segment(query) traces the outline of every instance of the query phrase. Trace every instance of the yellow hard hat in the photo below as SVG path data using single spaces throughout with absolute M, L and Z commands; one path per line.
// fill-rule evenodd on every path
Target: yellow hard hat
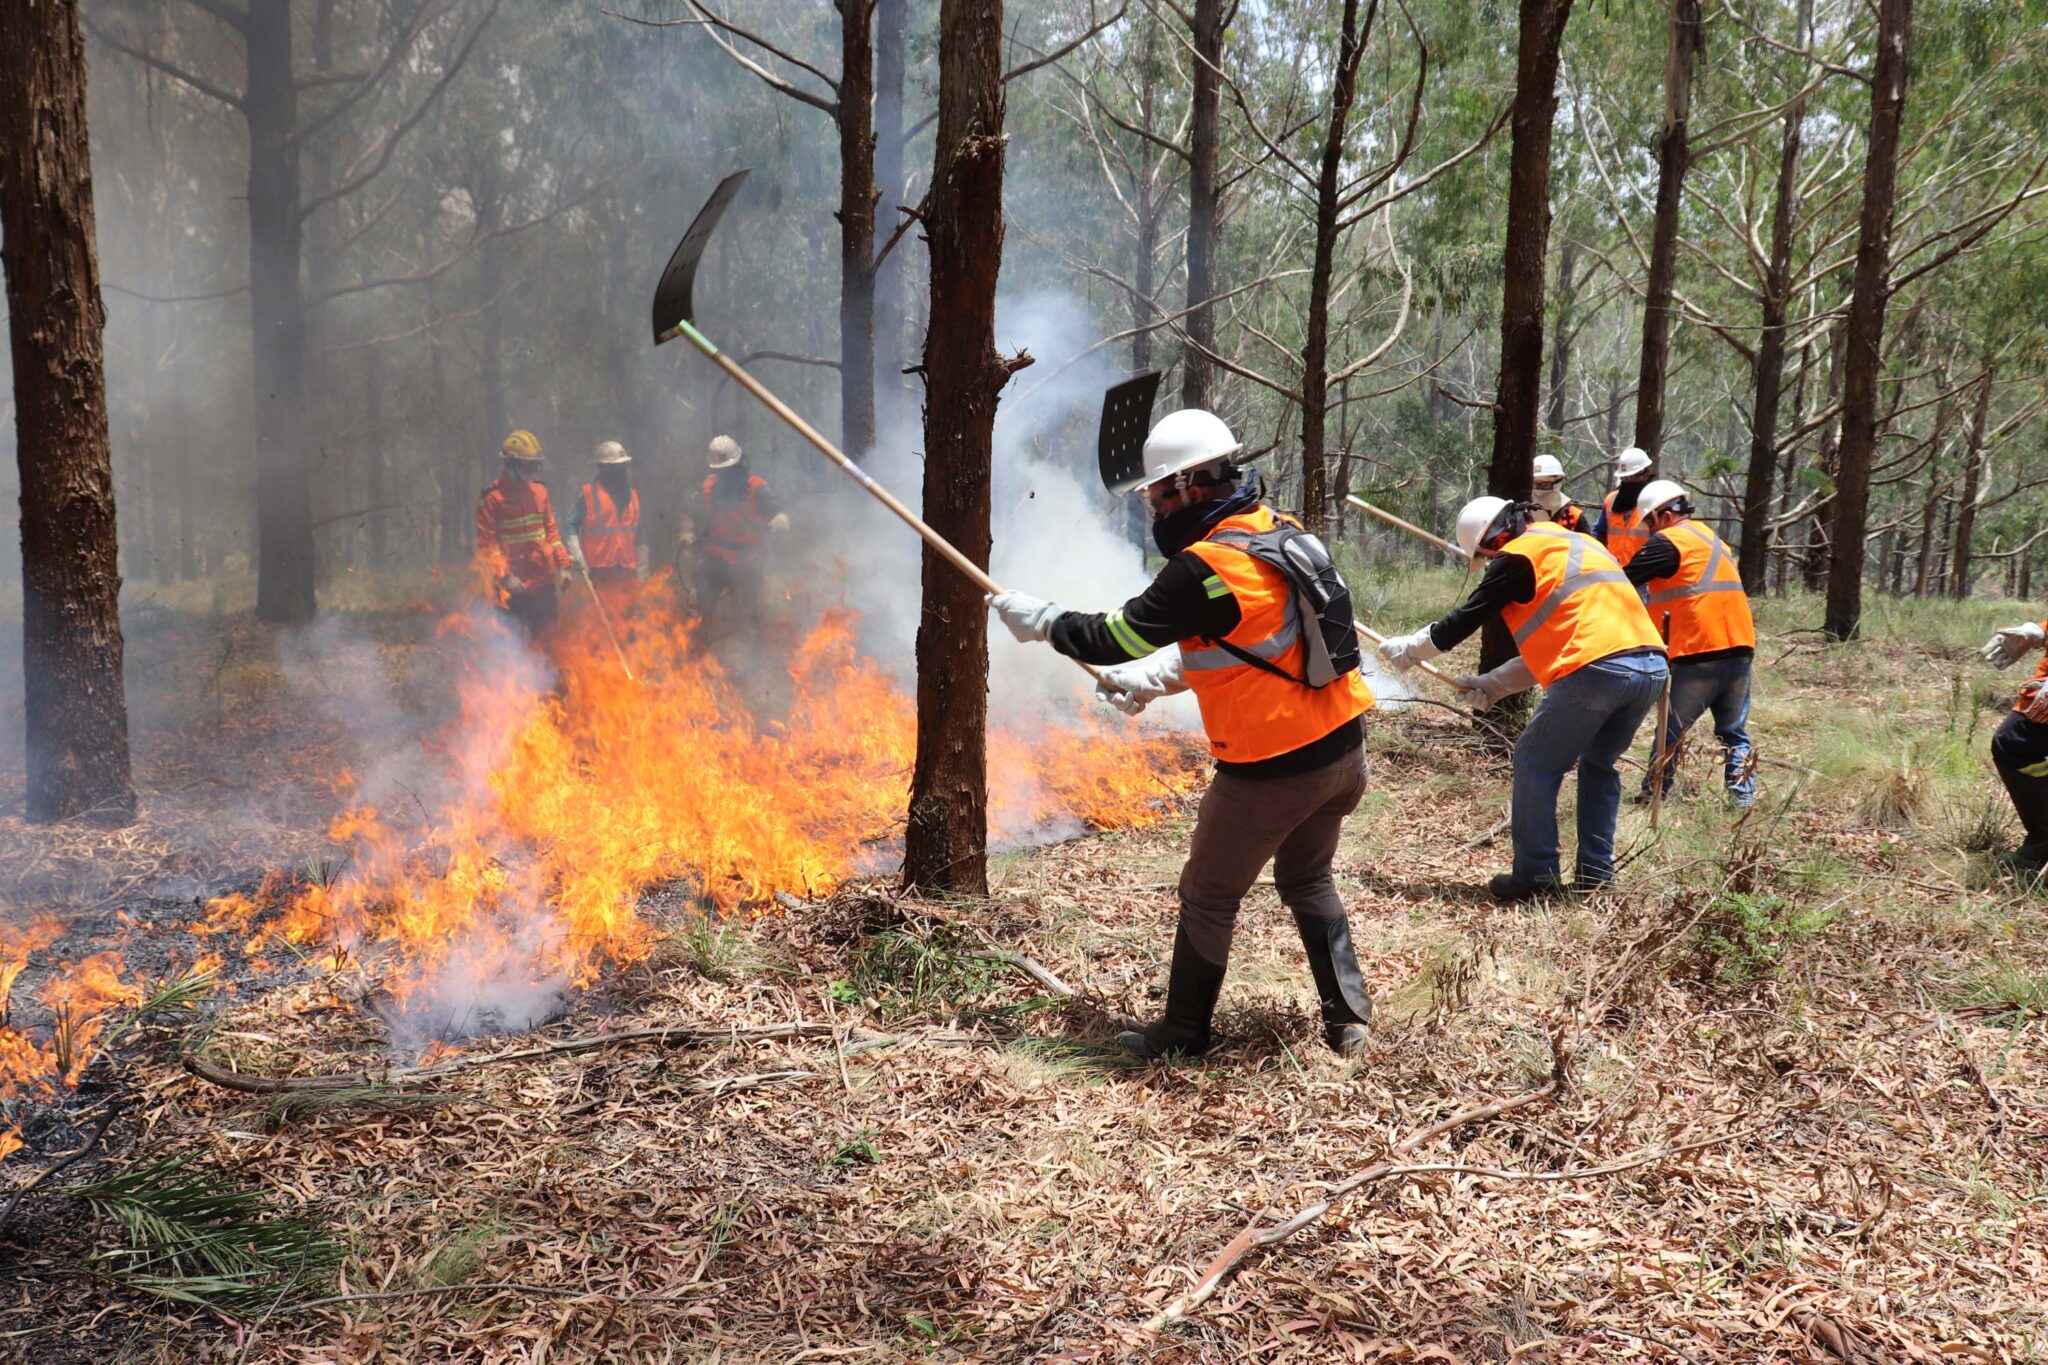
M 538 460 L 542 457 L 542 448 L 540 442 L 530 431 L 523 429 L 516 429 L 501 443 L 501 454 L 507 458 Z

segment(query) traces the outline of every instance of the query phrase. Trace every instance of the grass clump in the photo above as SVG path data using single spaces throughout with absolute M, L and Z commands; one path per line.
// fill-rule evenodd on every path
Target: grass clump
M 1704 969 L 1703 976 L 1730 985 L 1744 984 L 1774 972 L 1788 950 L 1820 934 L 1836 917 L 1832 910 L 1814 909 L 1771 893 L 1731 891 L 1721 895 L 1699 924 L 1697 942 Z
M 886 1012 L 905 1013 L 937 1008 L 957 1009 L 986 995 L 1004 966 L 1001 958 L 980 947 L 967 944 L 961 930 L 941 924 L 922 934 L 906 928 L 884 930 L 864 939 L 854 954 L 848 978 L 834 984 L 834 994 L 847 1004 L 871 999 Z

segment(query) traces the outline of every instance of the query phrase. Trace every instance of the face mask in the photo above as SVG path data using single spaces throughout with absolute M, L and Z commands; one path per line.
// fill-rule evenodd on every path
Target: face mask
M 630 465 L 601 465 L 598 470 L 598 478 L 607 488 L 621 490 L 630 486 Z
M 1533 500 L 1545 509 L 1553 513 L 1561 509 L 1569 501 L 1559 486 L 1534 489 Z
M 505 465 L 505 471 L 518 483 L 530 483 L 537 474 L 537 470 L 528 470 L 517 462 L 507 461 Z

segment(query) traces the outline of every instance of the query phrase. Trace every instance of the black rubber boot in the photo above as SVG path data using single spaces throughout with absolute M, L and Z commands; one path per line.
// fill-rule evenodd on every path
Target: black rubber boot
M 1118 1033 L 1116 1046 L 1140 1058 L 1157 1059 L 1173 1056 L 1199 1057 L 1211 1047 L 1211 1020 L 1225 975 L 1225 965 L 1208 961 L 1194 948 L 1184 925 L 1177 928 L 1169 978 L 1164 1017 L 1142 1029 Z
M 1294 919 L 1303 943 L 1319 999 L 1326 1042 L 1343 1056 L 1360 1055 L 1368 1045 L 1373 1006 L 1349 933 L 1348 921 L 1342 918 L 1312 917 L 1296 913 Z

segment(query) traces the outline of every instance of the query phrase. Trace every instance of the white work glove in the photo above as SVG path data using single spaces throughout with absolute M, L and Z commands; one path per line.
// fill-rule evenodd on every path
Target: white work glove
M 1405 673 L 1420 663 L 1437 657 L 1444 652 L 1433 641 L 1428 627 L 1411 634 L 1386 639 L 1378 647 L 1377 654 L 1398 673 Z
M 1999 629 L 1979 652 L 1984 660 L 2001 669 L 2012 666 L 2032 650 L 2042 646 L 2048 634 L 2040 623 L 2030 623 Z
M 985 597 L 985 601 L 993 608 L 1015 639 L 1024 643 L 1046 641 L 1053 623 L 1067 611 L 1059 604 L 1018 592 L 1003 592 Z
M 790 528 L 790 521 L 787 513 L 778 513 L 768 522 L 768 529 L 772 532 L 787 532 Z
M 1150 702 L 1162 697 L 1187 690 L 1180 648 L 1176 643 L 1138 660 L 1102 669 L 1095 690 L 1097 698 L 1130 716 L 1138 716 Z
M 587 570 L 587 563 L 580 542 L 580 538 L 574 535 L 566 536 L 564 542 L 574 567 L 580 572 Z
M 1463 701 L 1478 710 L 1485 710 L 1505 699 L 1535 686 L 1536 680 L 1525 660 L 1518 657 L 1484 674 L 1459 676 L 1455 681 Z

